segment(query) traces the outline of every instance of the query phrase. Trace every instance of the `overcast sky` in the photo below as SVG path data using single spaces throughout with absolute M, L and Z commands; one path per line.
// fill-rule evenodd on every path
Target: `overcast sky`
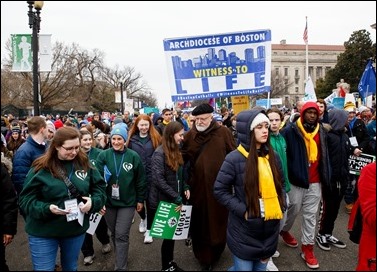
M 91 50 L 97 48 L 105 53 L 105 64 L 109 67 L 133 67 L 135 71 L 142 74 L 144 80 L 157 96 L 160 107 L 171 106 L 171 91 L 168 80 L 163 40 L 167 38 L 186 37 L 265 29 L 271 30 L 273 44 L 278 43 L 284 38 L 288 44 L 303 44 L 303 33 L 305 26 L 305 16 L 308 16 L 308 28 L 309 44 L 341 45 L 348 40 L 354 31 L 365 29 L 371 33 L 372 42 L 376 42 L 376 31 L 369 26 L 376 23 L 376 1 L 351 1 L 347 2 L 323 1 L 276 2 L 242 1 L 223 1 L 219 2 L 199 1 L 176 1 L 172 2 L 160 1 L 155 2 L 141 1 L 136 2 L 132 1 L 117 2 L 109 1 L 45 1 L 41 14 L 41 34 L 52 34 L 52 44 L 59 41 L 69 45 L 74 42 L 84 49 Z M 28 24 L 28 6 L 26 1 L 1 1 L 1 59 L 3 59 L 5 43 L 12 34 L 31 34 Z

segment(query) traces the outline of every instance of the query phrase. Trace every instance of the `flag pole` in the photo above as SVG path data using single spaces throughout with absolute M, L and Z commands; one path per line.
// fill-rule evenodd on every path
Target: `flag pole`
M 304 33 L 304 39 L 306 46 L 306 81 L 308 80 L 309 74 L 309 70 L 308 53 L 308 36 L 307 19 L 307 15 L 306 18 L 306 25 Z
M 369 84 L 368 82 L 366 90 L 366 94 L 364 98 L 364 105 L 367 106 L 367 101 L 369 88 Z M 369 65 L 373 65 L 372 64 L 371 62 L 370 64 L 371 60 L 370 58 L 367 63 L 368 69 L 368 74 L 367 74 L 369 78 L 369 71 L 370 73 L 369 69 Z
M 369 84 L 368 83 L 367 88 L 366 95 L 364 99 L 364 105 L 367 106 L 367 101 L 369 88 Z

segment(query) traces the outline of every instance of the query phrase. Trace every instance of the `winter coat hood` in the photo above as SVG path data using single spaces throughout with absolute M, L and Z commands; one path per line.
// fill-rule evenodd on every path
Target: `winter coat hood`
M 305 103 L 302 108 L 300 112 L 300 117 L 303 124 L 304 122 L 304 115 L 305 111 L 311 108 L 314 108 L 317 112 L 317 123 L 319 119 L 319 115 L 320 113 L 319 108 L 316 102 L 310 101 L 309 101 Z
M 239 143 L 247 150 L 251 149 L 250 148 L 250 127 L 252 122 L 256 116 L 260 113 L 266 114 L 266 112 L 264 108 L 260 107 L 255 107 L 252 109 L 243 111 L 238 114 L 237 113 L 236 126 L 236 131 L 237 129 Z
M 337 108 L 333 109 L 328 113 L 329 117 L 329 123 L 334 131 L 344 130 L 348 116 L 348 112 L 342 109 L 335 109 Z

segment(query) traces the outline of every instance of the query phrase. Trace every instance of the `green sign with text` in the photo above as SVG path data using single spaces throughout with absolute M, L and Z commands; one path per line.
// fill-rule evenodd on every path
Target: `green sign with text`
M 175 211 L 178 205 L 171 203 L 160 201 L 159 205 L 156 212 L 151 229 L 150 234 L 153 237 L 165 239 L 180 240 L 187 239 L 190 225 L 191 215 L 192 206 L 188 205 L 182 205 L 181 211 Z

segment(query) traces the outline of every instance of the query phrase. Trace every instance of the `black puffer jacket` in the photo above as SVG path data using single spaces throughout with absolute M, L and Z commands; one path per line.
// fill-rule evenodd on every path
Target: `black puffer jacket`
M 155 151 L 152 157 L 152 169 L 153 177 L 149 194 L 149 204 L 151 209 L 157 209 L 158 205 L 160 201 L 164 201 L 177 204 L 182 204 L 183 198 L 182 200 L 183 192 L 190 188 L 183 180 L 182 166 L 178 171 L 172 170 L 165 162 L 165 155 L 161 144 Z
M 353 123 L 352 130 L 349 123 L 346 127 L 347 129 L 347 134 L 350 138 L 352 137 L 356 137 L 358 144 L 358 148 L 362 149 L 364 153 L 375 155 L 375 154 L 369 152 L 369 142 L 370 140 L 366 126 L 362 120 L 357 118 L 351 122 Z
M 353 147 L 350 143 L 348 135 L 346 133 L 345 124 L 348 118 L 348 114 L 345 110 L 339 109 L 332 109 L 329 114 L 329 124 L 331 125 L 330 129 L 328 133 L 328 146 L 330 162 L 332 170 L 331 181 L 329 190 L 336 190 L 338 181 L 341 185 L 341 188 L 345 188 L 347 186 L 349 171 L 349 165 L 348 158 L 353 152 L 356 147 Z
M 1 215 L 0 234 L 2 238 L 4 234 L 15 235 L 17 231 L 17 223 L 18 211 L 17 198 L 16 193 L 10 178 L 10 173 L 9 175 L 8 170 L 2 162 L 1 165 L 1 204 L 3 211 Z
M 244 260 L 255 260 L 264 259 L 272 256 L 277 248 L 280 220 L 269 220 L 265 221 L 264 218 L 259 217 L 249 218 L 247 221 L 244 217 L 246 206 L 244 186 L 244 175 L 245 171 L 246 157 L 237 150 L 234 150 L 226 156 L 225 160 L 217 176 L 214 186 L 214 197 L 229 210 L 229 215 L 227 231 L 227 244 L 231 252 L 238 257 Z M 238 139 L 245 150 L 249 150 L 250 138 L 250 126 L 252 121 L 259 113 L 264 112 L 262 109 L 254 109 L 241 112 L 237 115 L 237 123 Z M 276 156 L 279 167 L 282 174 L 281 162 L 277 154 Z M 284 194 L 284 192 L 279 193 Z

